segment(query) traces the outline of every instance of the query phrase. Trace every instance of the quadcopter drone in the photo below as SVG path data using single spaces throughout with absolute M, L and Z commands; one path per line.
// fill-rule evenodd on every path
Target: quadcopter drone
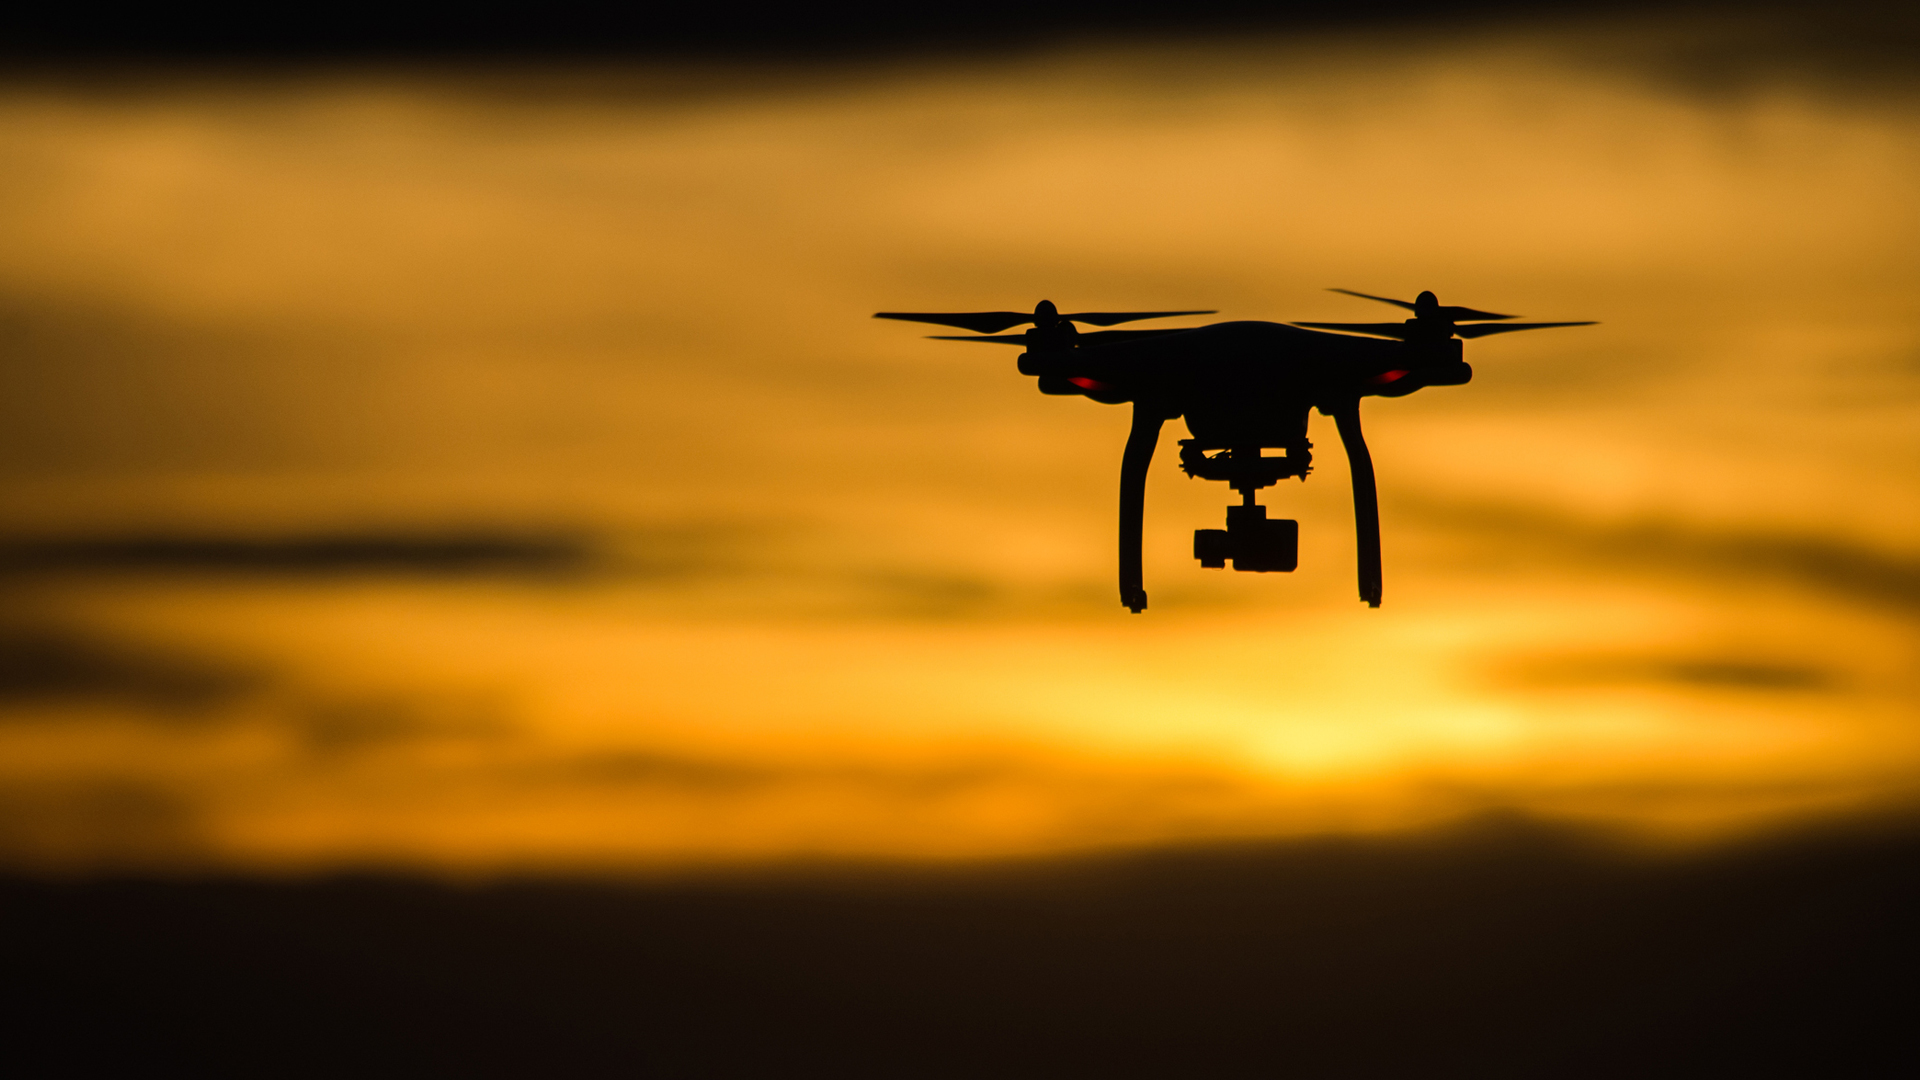
M 1286 478 L 1306 478 L 1312 458 L 1307 429 L 1311 409 L 1333 418 L 1347 454 L 1354 496 L 1360 598 L 1375 608 L 1382 602 L 1382 578 L 1377 498 L 1372 464 L 1360 427 L 1359 404 L 1363 396 L 1401 397 L 1427 386 L 1466 384 L 1472 377 L 1459 340 L 1517 331 L 1594 324 L 1590 322 L 1512 322 L 1516 317 L 1441 304 L 1430 290 L 1409 302 L 1338 289 L 1332 291 L 1402 307 L 1414 315 L 1403 322 L 1357 323 L 1237 321 L 1192 328 L 1079 331 L 1074 323 L 1105 327 L 1141 320 L 1211 314 L 1207 311 L 1061 313 L 1045 299 L 1031 312 L 877 313 L 875 317 L 962 328 L 979 336 L 940 336 L 936 339 L 1024 345 L 1017 367 L 1046 394 L 1083 396 L 1104 404 L 1134 403 L 1133 422 L 1122 460 L 1119 536 L 1119 585 L 1122 604 L 1137 614 L 1148 606 L 1140 568 L 1146 474 L 1164 421 L 1184 416 L 1192 438 L 1180 440 L 1180 465 L 1187 476 L 1226 482 L 1244 501 L 1227 509 L 1227 528 L 1196 530 L 1193 555 L 1205 567 L 1257 572 L 1289 572 L 1297 568 L 1298 522 L 1268 518 L 1255 493 Z M 1000 333 L 1025 322 L 1033 325 L 1022 333 Z

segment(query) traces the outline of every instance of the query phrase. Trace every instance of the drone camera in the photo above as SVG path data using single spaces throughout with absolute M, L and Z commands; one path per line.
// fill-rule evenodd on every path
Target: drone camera
M 1231 560 L 1237 572 L 1290 572 L 1296 569 L 1298 560 L 1298 521 L 1290 519 L 1267 519 L 1265 507 L 1256 505 L 1228 507 L 1228 529 L 1197 529 L 1194 538 L 1194 555 L 1204 568 L 1221 569 Z
M 1201 529 L 1194 532 L 1194 557 L 1199 560 L 1204 568 L 1215 569 L 1223 569 L 1232 555 L 1232 547 L 1229 533 L 1222 529 Z

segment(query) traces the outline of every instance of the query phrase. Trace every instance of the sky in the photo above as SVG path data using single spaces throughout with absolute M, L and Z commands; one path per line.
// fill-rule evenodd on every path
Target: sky
M 0 85 L 0 862 L 15 868 L 632 872 L 821 859 L 971 860 L 1198 841 L 1422 828 L 1494 810 L 1584 823 L 1689 843 L 1909 802 L 1920 774 L 1920 433 L 1919 98 L 1886 70 L 1789 49 L 1750 24 L 1620 18 L 1582 23 L 1091 41 L 998 56 L 332 63 L 41 70 Z M 1365 406 L 1381 494 L 1387 601 L 1371 611 L 1355 598 L 1350 494 L 1332 425 L 1316 418 L 1317 472 L 1262 499 L 1302 528 L 1297 573 L 1206 571 L 1190 559 L 1190 531 L 1219 526 L 1231 492 L 1179 473 L 1169 423 L 1148 483 L 1145 615 L 1127 614 L 1112 586 L 1116 483 L 1127 409 L 1037 394 L 1007 350 L 932 341 L 875 310 L 1218 309 L 1220 319 L 1374 320 L 1393 316 L 1334 287 L 1599 325 L 1469 342 L 1474 382 Z

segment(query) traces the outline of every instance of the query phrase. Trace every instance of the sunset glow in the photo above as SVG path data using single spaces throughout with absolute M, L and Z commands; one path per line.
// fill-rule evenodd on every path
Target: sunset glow
M 807 858 L 968 859 L 1204 839 L 1400 829 L 1508 809 L 1689 841 L 1910 800 L 1920 766 L 1920 107 L 1784 80 L 1713 92 L 1573 37 L 1542 33 L 1424 45 L 1341 37 L 1087 50 L 856 68 L 384 71 L 12 83 L 0 91 L 0 497 L 8 613 L 0 706 L 0 856 L 16 866 L 628 870 Z M 1191 531 L 1219 527 L 1230 491 L 1180 475 L 1171 422 L 1148 481 L 1145 615 L 1120 608 L 1113 585 L 1115 487 L 1127 410 L 1037 394 L 1006 347 L 939 342 L 874 310 L 1219 308 L 1221 321 L 1388 318 L 1331 286 L 1601 324 L 1468 342 L 1474 382 L 1364 406 L 1381 488 L 1386 604 L 1374 612 L 1356 600 L 1347 466 L 1329 421 L 1315 417 L 1316 474 L 1262 499 L 1302 525 L 1297 573 L 1206 571 L 1191 559 Z M 125 540 L 160 538 L 278 550 L 311 538 L 483 538 L 504 553 L 454 571 L 421 562 L 128 555 Z

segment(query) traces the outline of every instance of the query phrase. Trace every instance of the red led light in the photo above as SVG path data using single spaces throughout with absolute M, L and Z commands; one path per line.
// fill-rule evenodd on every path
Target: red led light
M 1068 377 L 1068 382 L 1085 390 L 1098 391 L 1108 389 L 1107 384 L 1085 377 Z
M 1369 381 L 1375 384 L 1382 385 L 1397 381 L 1410 373 L 1406 370 L 1391 370 L 1372 377 Z

